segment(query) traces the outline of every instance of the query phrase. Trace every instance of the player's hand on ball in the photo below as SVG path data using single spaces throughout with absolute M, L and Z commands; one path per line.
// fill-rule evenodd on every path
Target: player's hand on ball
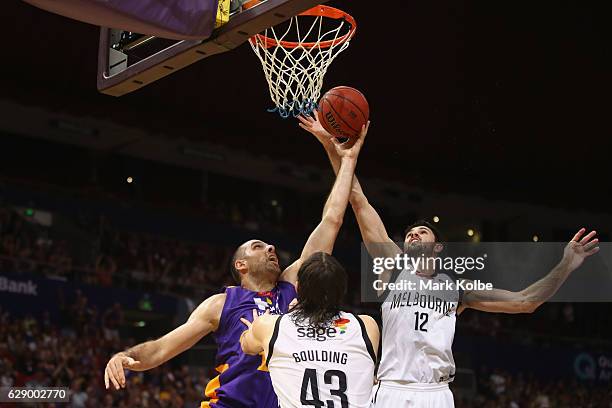
M 340 157 L 347 158 L 351 158 L 355 159 L 357 158 L 362 147 L 368 132 L 370 124 L 369 120 L 362 128 L 360 132 L 359 137 L 355 139 L 350 139 L 342 143 L 336 138 L 332 136 L 330 139 L 333 144 L 334 144 L 336 151 Z
M 106 389 L 109 389 L 111 382 L 115 389 L 125 388 L 126 384 L 124 369 L 130 369 L 140 364 L 140 362 L 135 360 L 127 355 L 120 353 L 112 357 L 107 364 L 104 375 L 104 380 Z
M 314 135 L 324 146 L 329 147 L 334 147 L 331 141 L 332 135 L 327 132 L 323 127 L 320 122 L 318 118 L 318 114 L 317 110 L 313 110 L 312 115 L 301 115 L 297 117 L 300 122 L 299 125 L 301 128 Z
M 599 241 L 596 237 L 596 231 L 592 231 L 583 237 L 582 237 L 586 230 L 585 228 L 581 228 L 566 246 L 564 250 L 563 260 L 567 263 L 570 268 L 575 269 L 579 267 L 584 261 L 588 257 L 598 252 L 599 248 L 598 243 Z

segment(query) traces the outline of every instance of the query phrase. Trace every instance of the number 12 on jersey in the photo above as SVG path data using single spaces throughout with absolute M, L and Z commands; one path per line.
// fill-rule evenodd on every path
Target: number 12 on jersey
M 300 400 L 302 405 L 311 405 L 320 408 L 335 408 L 336 406 L 333 400 L 327 400 L 325 404 L 320 398 L 319 387 L 317 377 L 317 371 L 314 369 L 306 369 L 305 371 L 301 388 L 301 393 Z M 329 370 L 324 373 L 324 383 L 330 385 L 334 382 L 333 377 L 337 378 L 338 385 L 338 389 L 329 389 L 329 395 L 337 397 L 340 401 L 340 408 L 349 408 L 348 398 L 345 392 L 347 391 L 347 384 L 346 375 L 343 371 L 337 370 Z M 312 399 L 308 399 L 308 394 L 310 394 Z
M 419 331 L 427 332 L 427 330 L 425 327 L 428 321 L 428 313 L 421 313 L 417 311 L 417 312 L 413 313 L 415 314 L 415 325 L 414 330 Z

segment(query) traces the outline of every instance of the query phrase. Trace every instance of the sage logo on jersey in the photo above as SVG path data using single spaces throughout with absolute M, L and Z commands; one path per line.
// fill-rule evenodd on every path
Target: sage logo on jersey
M 297 331 L 299 339 L 315 340 L 321 342 L 336 339 L 338 335 L 345 334 L 347 325 L 351 321 L 348 319 L 340 318 L 332 321 L 332 327 L 318 327 L 318 328 L 310 326 L 308 327 L 298 327 Z
M 298 339 L 312 340 L 321 342 L 329 340 L 336 338 L 338 331 L 335 327 L 298 327 L 297 331 L 298 335 Z

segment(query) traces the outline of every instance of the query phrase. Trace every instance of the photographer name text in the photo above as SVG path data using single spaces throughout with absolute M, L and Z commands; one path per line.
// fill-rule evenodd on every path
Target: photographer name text
M 381 279 L 373 281 L 373 288 L 378 291 L 384 291 L 388 290 L 395 291 L 452 291 L 493 290 L 493 284 L 489 282 L 485 282 L 478 280 L 464 280 L 464 279 L 456 281 L 436 281 L 428 279 L 418 280 L 420 281 L 405 280 L 401 280 L 394 282 L 385 282 Z

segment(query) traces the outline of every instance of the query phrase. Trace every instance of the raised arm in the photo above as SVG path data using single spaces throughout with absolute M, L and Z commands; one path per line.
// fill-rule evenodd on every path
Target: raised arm
M 565 247 L 562 259 L 546 276 L 519 292 L 513 292 L 499 289 L 466 291 L 462 303 L 462 308 L 471 308 L 487 312 L 506 313 L 531 313 L 553 296 L 573 271 L 579 267 L 587 257 L 599 251 L 598 240 L 595 236 L 597 232 L 593 231 L 581 238 L 586 231 L 583 227 Z
M 382 256 L 392 257 L 401 252 L 400 248 L 395 245 L 389 236 L 382 220 L 372 205 L 368 201 L 356 176 L 354 176 L 351 188 L 351 194 L 349 199 L 357 220 L 363 240 L 369 252 L 373 257 Z M 323 128 L 318 119 L 316 110 L 313 117 L 297 117 L 300 121 L 300 127 L 314 135 L 324 147 L 334 171 L 337 175 L 340 167 L 340 157 L 336 151 L 332 142 L 332 136 Z M 383 243 L 386 245 L 373 245 Z
M 193 312 L 185 323 L 157 340 L 149 341 L 135 346 L 112 357 L 107 364 L 104 376 L 105 385 L 108 390 L 111 383 L 116 389 L 125 388 L 126 384 L 125 380 L 124 369 L 136 371 L 144 371 L 158 366 L 193 346 L 204 336 L 217 329 L 226 296 L 225 294 L 217 294 L 202 302 Z
M 358 223 L 362 239 L 370 256 L 374 258 L 379 257 L 385 257 L 392 258 L 403 252 L 393 241 L 389 236 L 382 220 L 377 212 L 367 199 L 358 180 L 356 174 L 353 178 L 349 200 Z M 335 173 L 338 173 L 340 166 L 340 158 L 332 142 L 332 137 L 322 126 L 319 121 L 317 112 L 315 110 L 314 117 L 298 117 L 302 128 L 315 136 L 323 146 L 326 152 Z M 390 281 L 392 276 L 393 271 L 389 270 L 385 270 L 378 278 L 385 283 Z M 384 291 L 378 291 L 378 296 L 384 295 Z
M 351 145 L 337 143 L 334 138 L 334 147 L 342 161 L 333 187 L 325 205 L 321 221 L 309 237 L 302 251 L 300 258 L 283 272 L 281 279 L 295 284 L 297 280 L 297 273 L 303 261 L 316 252 L 332 253 L 335 241 L 342 223 L 348 202 L 358 156 L 367 134 L 369 123 L 362 128 L 359 138 Z

